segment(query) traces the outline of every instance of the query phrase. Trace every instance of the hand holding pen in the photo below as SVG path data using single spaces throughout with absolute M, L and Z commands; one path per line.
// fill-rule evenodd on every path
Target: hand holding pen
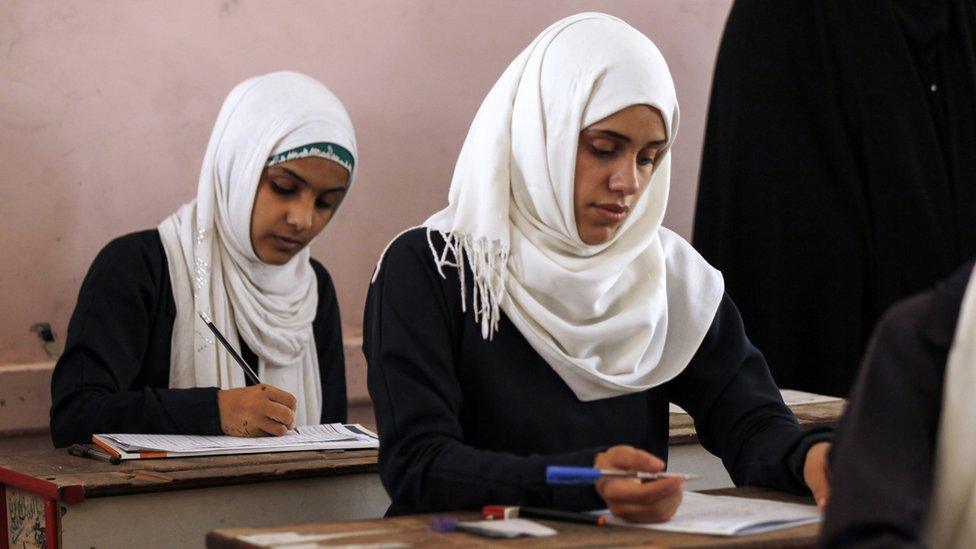
M 594 483 L 598 495 L 606 502 L 609 509 L 614 515 L 632 522 L 661 522 L 669 520 L 675 513 L 682 499 L 684 475 L 669 476 L 649 483 L 632 476 L 622 478 L 602 474 Z M 648 452 L 624 445 L 618 445 L 596 455 L 593 467 L 600 470 L 654 473 L 664 473 L 665 463 Z
M 273 386 L 261 383 L 255 371 L 230 344 L 206 313 L 201 312 L 200 317 L 227 352 L 242 369 L 247 377 L 254 385 L 241 388 L 220 390 L 217 394 L 217 400 L 221 430 L 227 435 L 244 437 L 267 436 L 280 436 L 295 427 L 294 413 L 297 403 L 295 397 L 286 391 Z
M 288 392 L 266 384 L 260 384 L 243 388 L 228 389 L 218 391 L 217 397 L 221 429 L 227 435 L 243 437 L 272 436 L 282 436 L 295 427 L 294 411 L 296 407 L 296 398 Z

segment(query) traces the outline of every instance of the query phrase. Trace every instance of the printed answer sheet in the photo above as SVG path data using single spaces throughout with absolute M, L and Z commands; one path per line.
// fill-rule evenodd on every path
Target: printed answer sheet
M 375 439 L 369 431 L 358 425 L 346 425 L 336 423 L 330 424 L 303 426 L 280 437 L 256 437 L 252 438 L 225 436 L 133 434 L 98 434 L 100 438 L 107 439 L 120 448 L 128 452 L 153 451 L 182 454 L 188 454 L 213 451 L 226 451 L 256 449 L 273 450 L 277 448 L 309 446 L 321 447 L 323 443 L 372 443 Z

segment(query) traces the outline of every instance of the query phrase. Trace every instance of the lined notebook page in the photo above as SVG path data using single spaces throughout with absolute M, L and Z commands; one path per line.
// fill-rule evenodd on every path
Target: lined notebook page
M 609 524 L 655 530 L 684 533 L 730 536 L 757 534 L 821 521 L 820 509 L 813 505 L 803 505 L 740 497 L 709 495 L 692 492 L 685 492 L 680 506 L 674 517 L 668 522 L 657 524 L 645 524 L 631 523 L 602 511 L 607 517 Z

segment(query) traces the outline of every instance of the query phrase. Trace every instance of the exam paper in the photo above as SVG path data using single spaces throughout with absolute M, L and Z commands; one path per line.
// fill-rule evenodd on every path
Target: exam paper
M 332 533 L 314 534 L 304 534 L 296 532 L 274 532 L 261 534 L 243 535 L 237 537 L 238 540 L 261 547 L 273 548 L 286 547 L 290 549 L 297 549 L 307 547 L 321 547 L 320 542 L 335 542 L 340 539 L 353 537 L 357 538 L 368 536 L 397 534 L 403 531 L 395 529 L 365 529 Z M 384 543 L 382 547 L 408 547 L 404 543 Z
M 310 446 L 333 442 L 338 443 L 351 442 L 372 442 L 374 439 L 367 435 L 368 431 L 356 425 L 350 427 L 360 428 L 363 432 L 355 432 L 343 424 L 331 424 L 303 426 L 280 437 L 256 437 L 252 438 L 225 436 L 133 434 L 99 434 L 101 438 L 108 439 L 127 452 L 136 452 L 157 451 L 173 453 L 190 453 L 221 450 L 272 449 L 276 448 Z
M 672 532 L 727 536 L 752 535 L 802 525 L 819 522 L 821 518 L 820 512 L 816 506 L 795 504 L 740 497 L 709 495 L 692 492 L 684 492 L 682 502 L 674 517 L 668 522 L 656 524 L 631 523 L 612 515 L 607 511 L 598 512 L 607 516 L 608 524 Z
M 820 403 L 834 402 L 842 399 L 838 397 L 829 396 L 794 390 L 786 389 L 781 389 L 780 391 L 784 401 L 787 406 L 791 406 Z M 673 403 L 669 404 L 669 413 L 687 413 L 684 409 Z

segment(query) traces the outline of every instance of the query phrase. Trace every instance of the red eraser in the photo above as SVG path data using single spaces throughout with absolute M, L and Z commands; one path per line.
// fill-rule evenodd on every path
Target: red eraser
M 518 507 L 514 506 L 490 505 L 482 507 L 482 517 L 486 520 L 500 520 L 516 518 L 518 517 Z

